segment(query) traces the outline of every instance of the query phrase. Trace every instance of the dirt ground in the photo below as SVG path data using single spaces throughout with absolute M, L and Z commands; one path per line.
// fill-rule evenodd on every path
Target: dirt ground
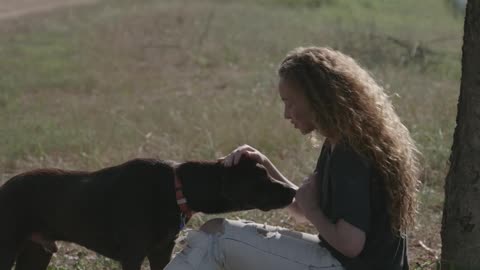
M 30 14 L 38 13 L 48 11 L 56 8 L 75 5 L 86 4 L 95 2 L 98 0 L 0 0 L 0 21 L 6 19 L 11 19 L 16 18 Z

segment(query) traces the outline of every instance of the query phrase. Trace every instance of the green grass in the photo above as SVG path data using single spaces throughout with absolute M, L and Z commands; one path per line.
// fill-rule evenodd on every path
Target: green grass
M 451 14 L 444 3 L 435 0 L 407 1 L 250 0 L 246 1 L 218 0 L 152 1 L 117 0 L 18 20 L 2 22 L 0 31 L 0 181 L 6 181 L 10 175 L 35 167 L 44 166 L 92 170 L 122 162 L 133 157 L 144 156 L 178 160 L 213 159 L 226 154 L 240 144 L 247 143 L 257 147 L 269 156 L 286 176 L 298 182 L 312 170 L 319 151 L 282 119 L 282 106 L 275 89 L 277 64 L 290 49 L 302 45 L 331 46 L 349 53 L 367 67 L 389 92 L 400 116 L 411 131 L 423 154 L 424 168 L 421 191 L 422 204 L 418 227 L 412 234 L 413 261 L 418 263 L 417 269 L 428 269 L 422 265 L 433 258 L 415 245 L 418 240 L 437 250 L 439 242 L 438 233 L 443 199 L 442 190 L 452 138 L 459 89 L 462 19 Z M 81 259 L 74 263 L 57 255 L 53 269 L 109 269 L 114 263 L 67 244 L 68 251 Z M 250 211 L 229 215 L 313 232 L 313 227 L 295 226 L 283 213 Z M 209 216 L 193 219 L 192 226 L 196 227 Z M 429 52 L 424 54 L 412 53 L 416 46 Z M 397 45 L 392 39 L 401 40 L 406 45 Z

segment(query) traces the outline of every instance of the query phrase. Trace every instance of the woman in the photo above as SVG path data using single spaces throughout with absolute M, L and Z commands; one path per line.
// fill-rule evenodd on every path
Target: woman
M 285 106 L 284 117 L 303 134 L 316 133 L 326 138 L 314 172 L 298 189 L 294 202 L 287 209 L 297 220 L 310 222 L 318 230 L 318 237 L 309 234 L 293 232 L 280 228 L 257 224 L 251 222 L 214 219 L 204 224 L 200 231 L 190 233 L 187 238 L 187 246 L 165 269 L 345 269 L 349 270 L 370 269 L 408 269 L 406 232 L 413 222 L 415 210 L 415 197 L 419 173 L 416 148 L 406 127 L 402 124 L 386 94 L 373 78 L 350 57 L 329 48 L 311 47 L 295 49 L 288 54 L 279 67 L 279 81 L 278 90 Z M 275 178 L 298 188 L 282 175 L 266 156 L 252 147 L 245 145 L 236 149 L 222 160 L 226 166 L 233 166 L 244 155 L 254 158 Z

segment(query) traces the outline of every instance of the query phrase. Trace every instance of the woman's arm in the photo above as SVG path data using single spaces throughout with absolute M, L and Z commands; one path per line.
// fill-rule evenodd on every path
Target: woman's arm
M 347 257 L 353 258 L 359 255 L 363 249 L 366 240 L 366 236 L 364 232 L 356 227 L 341 219 L 335 224 L 331 223 L 320 209 L 308 211 L 307 210 L 306 217 L 315 227 L 317 229 L 324 240 L 341 253 Z
M 298 189 L 298 186 L 293 183 L 286 178 L 274 165 L 266 156 L 265 159 L 262 165 L 264 166 L 271 177 L 275 179 L 285 183 L 291 187 L 296 190 Z
M 358 256 L 363 249 L 366 238 L 365 232 L 341 219 L 335 224 L 331 222 L 324 214 L 316 202 L 317 202 L 317 194 L 316 181 L 313 181 L 313 176 L 309 181 L 305 182 L 297 191 L 295 199 L 299 207 L 303 213 L 306 219 L 312 223 L 318 231 L 322 238 L 338 251 L 347 257 L 352 258 Z

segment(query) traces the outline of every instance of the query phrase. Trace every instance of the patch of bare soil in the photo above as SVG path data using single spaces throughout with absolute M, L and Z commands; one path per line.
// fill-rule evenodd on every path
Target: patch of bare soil
M 93 3 L 98 0 L 0 0 L 0 20 L 12 19 L 20 17 L 52 10 L 57 8 L 77 5 Z

